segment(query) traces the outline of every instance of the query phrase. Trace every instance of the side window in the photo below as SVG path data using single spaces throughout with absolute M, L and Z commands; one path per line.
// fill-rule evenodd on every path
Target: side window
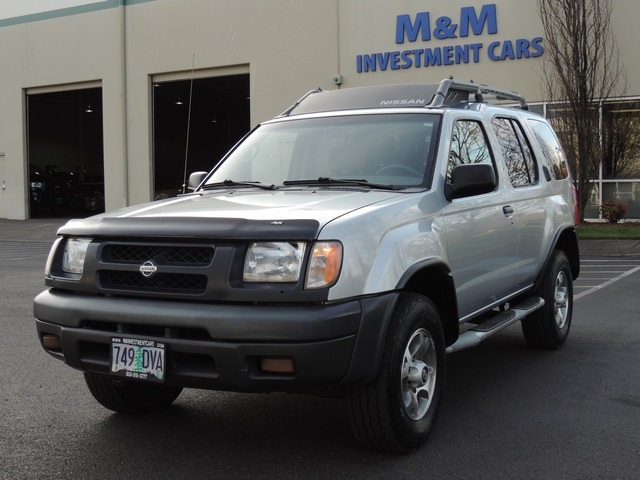
M 569 174 L 565 156 L 563 151 L 555 134 L 549 125 L 545 122 L 533 119 L 529 119 L 529 124 L 533 130 L 537 141 L 542 151 L 544 163 L 550 172 L 554 179 L 558 180 L 567 178 Z
M 479 122 L 471 120 L 459 120 L 454 124 L 448 163 L 447 170 L 447 179 L 451 179 L 451 173 L 454 167 L 458 165 L 476 163 L 485 163 L 492 164 L 492 156 L 486 136 Z
M 530 147 L 518 121 L 512 118 L 497 117 L 492 120 L 492 125 L 500 146 L 502 154 L 508 168 L 511 184 L 515 187 L 521 187 L 531 185 L 537 183 L 538 179 L 538 173 L 533 155 Z

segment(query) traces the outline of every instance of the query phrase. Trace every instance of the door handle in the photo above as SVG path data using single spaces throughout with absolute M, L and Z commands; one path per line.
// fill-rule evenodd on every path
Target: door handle
M 503 209 L 503 213 L 507 216 L 512 215 L 514 214 L 514 210 L 513 207 L 509 206 L 504 206 Z

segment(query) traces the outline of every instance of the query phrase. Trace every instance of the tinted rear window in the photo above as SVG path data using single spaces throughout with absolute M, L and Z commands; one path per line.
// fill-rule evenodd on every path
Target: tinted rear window
M 552 176 L 555 180 L 565 179 L 569 176 L 569 172 L 565 155 L 555 134 L 550 126 L 546 123 L 542 121 L 533 119 L 529 119 L 529 124 L 534 131 L 534 135 L 543 153 L 543 165 L 546 165 Z

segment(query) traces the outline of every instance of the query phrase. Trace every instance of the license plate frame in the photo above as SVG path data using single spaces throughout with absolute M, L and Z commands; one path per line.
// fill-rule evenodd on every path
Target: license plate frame
M 116 376 L 136 380 L 158 383 L 163 383 L 166 376 L 165 362 L 166 352 L 166 344 L 155 340 L 125 337 L 111 337 L 110 360 L 110 374 Z

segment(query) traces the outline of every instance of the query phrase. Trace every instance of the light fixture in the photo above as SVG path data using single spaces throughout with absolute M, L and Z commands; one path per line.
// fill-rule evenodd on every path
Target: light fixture
M 93 109 L 91 105 L 87 105 L 85 108 L 85 113 L 93 113 L 94 110 Z
M 184 101 L 183 103 L 182 98 L 181 96 L 178 96 L 177 100 L 175 102 L 176 105 L 183 105 Z

